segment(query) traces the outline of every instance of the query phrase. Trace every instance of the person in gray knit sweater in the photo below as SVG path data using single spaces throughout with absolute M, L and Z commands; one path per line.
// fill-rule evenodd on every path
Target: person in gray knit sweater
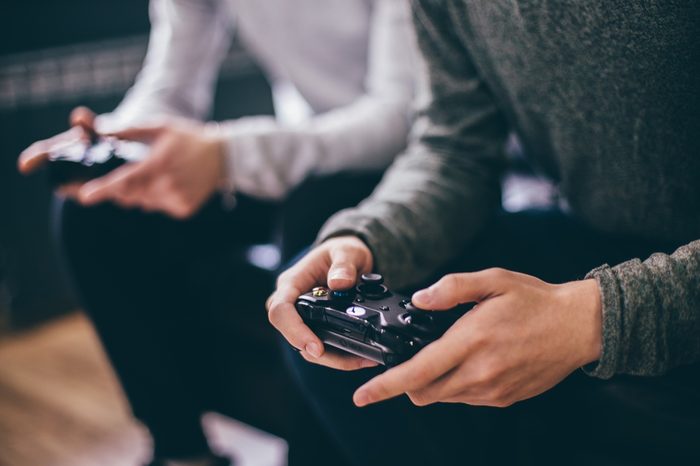
M 268 301 L 269 319 L 306 361 L 290 353 L 294 368 L 324 418 L 358 464 L 510 464 L 514 462 L 612 464 L 700 461 L 696 436 L 700 430 L 700 41 L 700 3 L 680 0 L 610 0 L 546 2 L 530 0 L 415 0 L 414 22 L 425 65 L 420 111 L 407 152 L 397 159 L 373 195 L 355 208 L 336 213 L 321 231 L 316 247 L 279 277 L 277 289 Z M 403 365 L 381 372 L 372 362 L 329 350 L 300 320 L 292 304 L 298 295 L 322 283 L 339 290 L 352 286 L 360 272 L 380 271 L 393 289 L 418 290 L 411 298 L 416 306 L 437 311 L 465 302 L 479 303 L 440 338 Z M 511 131 L 518 135 L 532 164 L 557 184 L 562 200 L 556 210 L 511 214 L 500 211 L 500 179 L 506 167 L 503 146 Z M 474 406 L 509 407 L 505 411 Z M 356 448 L 360 431 L 364 448 Z M 330 371 L 322 365 L 351 372 Z

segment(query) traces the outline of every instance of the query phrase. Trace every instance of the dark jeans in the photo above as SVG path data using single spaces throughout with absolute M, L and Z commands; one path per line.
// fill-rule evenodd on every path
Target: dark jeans
M 336 371 L 307 363 L 293 351 L 287 350 L 285 355 L 309 399 L 348 457 L 355 465 L 395 465 L 562 464 L 611 465 L 631 464 L 700 464 L 700 365 L 680 367 L 659 378 L 618 376 L 606 381 L 588 377 L 578 371 L 547 393 L 505 409 L 442 404 L 419 408 L 403 397 L 360 409 L 353 406 L 351 399 L 354 390 L 383 369 L 370 369 L 349 373 Z M 604 263 L 616 264 L 634 257 L 644 258 L 656 251 L 672 252 L 676 246 L 595 232 L 558 211 L 533 211 L 514 214 L 500 214 L 463 255 L 434 278 L 450 272 L 471 271 L 497 266 L 534 275 L 548 281 L 558 283 L 582 278 L 589 270 Z
M 378 180 L 376 175 L 340 176 L 309 180 L 279 206 L 242 197 L 233 211 L 223 211 L 219 199 L 214 199 L 189 221 L 179 221 L 160 215 L 121 209 L 110 203 L 87 209 L 72 202 L 63 202 L 56 216 L 56 228 L 72 278 L 84 308 L 93 322 L 136 416 L 147 426 L 153 436 L 157 456 L 174 458 L 192 456 L 208 451 L 208 446 L 200 425 L 200 415 L 219 401 L 239 395 L 251 399 L 236 401 L 255 423 L 260 412 L 269 410 L 270 425 L 257 425 L 289 438 L 291 450 L 295 448 L 291 425 L 296 417 L 310 419 L 309 413 L 295 411 L 293 392 L 286 381 L 273 331 L 268 325 L 263 309 L 264 298 L 272 291 L 272 274 L 267 277 L 243 262 L 240 252 L 246 245 L 276 237 L 282 245 L 285 260 L 298 251 L 295 245 L 311 242 L 322 222 L 337 209 L 354 205 L 369 194 Z M 241 380 L 241 374 L 255 374 L 255 378 Z M 223 381 L 233 379 L 229 386 Z

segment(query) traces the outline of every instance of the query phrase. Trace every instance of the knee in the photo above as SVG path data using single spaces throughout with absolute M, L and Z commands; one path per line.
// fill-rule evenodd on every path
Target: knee
M 59 248 L 68 259 L 78 254 L 84 254 L 99 255 L 105 252 L 120 249 L 119 245 L 128 243 L 129 239 L 128 229 L 132 226 L 134 231 L 141 229 L 142 233 L 146 228 L 139 228 L 136 221 L 129 217 L 134 216 L 133 212 L 126 211 L 110 204 L 103 204 L 92 207 L 85 207 L 71 200 L 60 199 L 55 202 L 52 214 L 52 225 L 53 235 Z
M 67 238 L 71 237 L 74 231 L 78 231 L 88 223 L 86 217 L 89 210 L 70 200 L 57 198 L 54 203 L 52 219 L 52 225 L 55 232 L 62 243 Z
M 96 237 L 96 230 L 103 221 L 96 221 L 101 218 L 108 218 L 104 211 L 106 206 L 101 206 L 88 208 L 68 199 L 57 199 L 54 206 L 52 218 L 52 228 L 60 246 L 66 250 L 69 251 L 76 246 L 90 241 Z
M 340 371 L 308 362 L 289 344 L 282 342 L 283 355 L 286 365 L 297 383 L 306 395 L 312 397 L 316 403 L 328 402 L 326 403 L 351 404 L 352 395 L 356 388 L 364 384 L 371 378 L 379 374 L 384 369 L 379 367 L 353 371 Z

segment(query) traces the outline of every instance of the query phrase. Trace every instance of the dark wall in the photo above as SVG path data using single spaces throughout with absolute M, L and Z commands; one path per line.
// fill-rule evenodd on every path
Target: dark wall
M 148 28 L 147 1 L 90 1 L 84 0 L 42 1 L 13 1 L 0 5 L 0 217 L 0 329 L 7 321 L 14 327 L 23 327 L 76 307 L 77 303 L 61 268 L 49 229 L 52 198 L 44 172 L 24 178 L 16 172 L 16 159 L 21 150 L 33 142 L 66 129 L 69 111 L 77 105 L 87 105 L 98 112 L 111 110 L 120 100 L 138 69 L 147 41 Z M 263 76 L 241 49 L 234 44 L 228 59 L 227 72 L 220 78 L 213 118 L 224 119 L 250 114 L 273 113 L 269 87 Z M 55 94 L 39 92 L 42 79 L 50 85 L 67 72 L 63 65 L 76 56 L 93 60 L 96 67 L 105 66 L 103 61 L 117 55 L 125 62 L 117 67 L 120 74 L 129 74 L 128 79 L 117 80 L 110 86 L 95 86 L 87 72 L 70 92 L 58 89 Z M 20 97 L 7 99 L 8 94 Z
M 45 0 L 3 0 L 0 10 L 0 55 L 92 41 L 147 33 L 149 26 L 147 11 L 149 6 L 147 0 L 63 0 L 59 1 Z

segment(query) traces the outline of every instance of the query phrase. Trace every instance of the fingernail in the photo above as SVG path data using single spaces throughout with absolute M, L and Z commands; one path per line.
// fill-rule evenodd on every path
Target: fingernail
M 417 301 L 419 301 L 426 304 L 430 302 L 432 298 L 433 293 L 431 289 L 427 288 L 429 289 L 424 289 L 417 292 L 413 294 L 412 300 Z
M 313 356 L 313 357 L 318 358 L 321 356 L 321 350 L 318 344 L 314 343 L 310 343 L 305 346 L 305 351 Z
M 353 280 L 354 278 L 348 270 L 342 269 L 335 269 L 329 274 L 328 279 L 331 280 Z
M 374 361 L 366 359 L 362 361 L 361 366 L 363 368 L 377 367 L 378 363 Z
M 360 390 L 355 393 L 353 400 L 356 406 L 361 407 L 365 406 L 370 403 L 370 399 L 368 394 L 364 391 Z

